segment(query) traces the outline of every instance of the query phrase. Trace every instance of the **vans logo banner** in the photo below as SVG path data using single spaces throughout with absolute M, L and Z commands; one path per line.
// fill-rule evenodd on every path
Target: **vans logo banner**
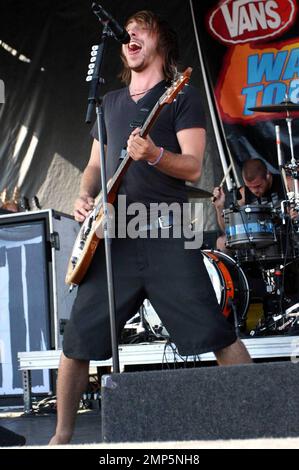
M 225 44 L 239 44 L 251 41 L 269 40 L 279 35 L 293 24 L 297 11 L 296 0 L 227 0 L 220 3 L 208 16 L 207 21 L 209 30 L 217 39 Z

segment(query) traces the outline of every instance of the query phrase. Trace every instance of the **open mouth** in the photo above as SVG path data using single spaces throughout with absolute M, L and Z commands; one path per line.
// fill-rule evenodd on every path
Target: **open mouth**
M 141 45 L 133 41 L 131 41 L 128 45 L 128 49 L 129 53 L 134 54 L 140 51 L 141 49 Z

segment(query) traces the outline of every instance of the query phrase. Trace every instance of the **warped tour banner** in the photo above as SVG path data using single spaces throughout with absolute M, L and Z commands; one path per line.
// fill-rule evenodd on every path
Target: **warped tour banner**
M 199 42 L 204 58 L 206 70 L 216 103 L 218 115 L 223 124 L 226 140 L 232 155 L 239 165 L 248 158 L 261 158 L 277 169 L 277 156 L 275 132 L 275 124 L 280 126 L 283 153 L 286 161 L 291 160 L 290 141 L 286 121 L 286 112 L 263 112 L 249 110 L 253 107 L 268 106 L 280 103 L 287 98 L 294 103 L 299 103 L 299 0 L 225 0 L 221 1 L 205 0 L 192 0 L 197 32 L 199 37 Z M 299 112 L 292 112 L 293 145 L 298 157 L 299 129 Z

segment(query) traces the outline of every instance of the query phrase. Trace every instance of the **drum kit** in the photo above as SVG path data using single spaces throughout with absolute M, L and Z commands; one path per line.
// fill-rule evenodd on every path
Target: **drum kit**
M 254 297 L 254 289 L 258 285 L 257 292 L 263 306 L 263 314 L 258 323 L 249 333 L 252 336 L 260 336 L 278 334 L 299 334 L 299 239 L 298 227 L 299 213 L 299 160 L 295 160 L 293 144 L 291 112 L 299 111 L 299 105 L 293 103 L 287 98 L 280 104 L 250 108 L 251 111 L 271 113 L 284 113 L 288 130 L 291 154 L 290 162 L 283 163 L 280 140 L 280 126 L 275 126 L 278 163 L 282 183 L 286 197 L 278 206 L 271 203 L 256 205 L 235 206 L 229 209 L 224 210 L 224 218 L 227 238 L 226 247 L 230 250 L 238 264 L 243 267 L 249 282 L 253 287 L 251 294 Z
M 249 108 L 253 111 L 269 113 L 286 113 L 286 121 L 290 140 L 291 160 L 287 163 L 282 162 L 280 146 L 279 126 L 275 125 L 278 163 L 287 198 L 274 207 L 273 203 L 237 205 L 237 196 L 230 207 L 223 211 L 226 239 L 226 252 L 215 249 L 201 249 L 205 264 L 223 314 L 235 327 L 238 335 L 247 336 L 262 336 L 280 334 L 299 334 L 299 328 L 299 161 L 294 158 L 291 112 L 299 112 L 299 104 L 294 104 L 286 98 L 281 104 Z M 169 334 L 149 301 L 146 299 L 139 311 L 126 325 L 127 330 L 136 326 L 138 342 L 141 334 L 143 340 L 164 340 L 169 338 Z M 261 303 L 263 312 L 252 330 L 247 330 L 248 309 L 252 302 Z M 196 188 L 189 187 L 188 196 L 192 198 L 205 198 L 213 196 L 209 192 Z M 288 190 L 286 176 L 292 184 L 293 191 Z M 290 216 L 290 210 L 298 214 L 296 218 Z M 130 336 L 126 335 L 130 343 Z
M 260 204 L 249 204 L 242 206 L 233 203 L 230 208 L 223 211 L 226 239 L 226 247 L 249 282 L 250 298 L 256 297 L 261 301 L 263 308 L 262 316 L 255 327 L 248 334 L 252 336 L 260 336 L 278 334 L 299 334 L 299 234 L 298 230 L 299 210 L 299 160 L 295 160 L 293 145 L 291 112 L 299 111 L 299 105 L 291 102 L 286 98 L 281 104 L 249 108 L 253 111 L 272 113 L 286 113 L 286 119 L 289 136 L 291 153 L 291 159 L 289 163 L 283 163 L 280 145 L 280 133 L 279 126 L 275 126 L 278 161 L 284 191 L 287 197 L 276 206 L 272 203 Z M 238 326 L 244 330 L 244 326 L 247 314 L 241 311 L 238 315 Z M 289 185 L 294 189 L 290 191 Z
M 296 225 L 289 216 L 288 218 L 270 204 L 264 205 L 257 205 L 251 204 L 234 209 L 224 209 L 224 215 L 227 238 L 226 247 L 237 264 L 238 268 L 242 269 L 249 285 L 250 297 L 257 298 L 263 305 L 263 315 L 254 329 L 249 332 L 250 336 L 255 336 L 276 334 L 293 333 L 298 329 L 297 321 L 299 317 L 299 291 L 298 287 L 299 273 L 298 265 L 299 255 L 299 240 Z M 238 312 L 238 325 L 244 332 L 246 321 L 247 313 Z M 292 311 L 292 318 L 289 317 Z

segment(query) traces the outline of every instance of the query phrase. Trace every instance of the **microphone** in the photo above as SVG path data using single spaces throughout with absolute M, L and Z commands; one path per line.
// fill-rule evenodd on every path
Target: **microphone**
M 102 24 L 108 26 L 118 41 L 123 44 L 126 44 L 130 42 L 130 36 L 124 27 L 121 26 L 104 8 L 100 5 L 94 2 L 92 5 L 92 9 L 95 14 L 99 19 Z

